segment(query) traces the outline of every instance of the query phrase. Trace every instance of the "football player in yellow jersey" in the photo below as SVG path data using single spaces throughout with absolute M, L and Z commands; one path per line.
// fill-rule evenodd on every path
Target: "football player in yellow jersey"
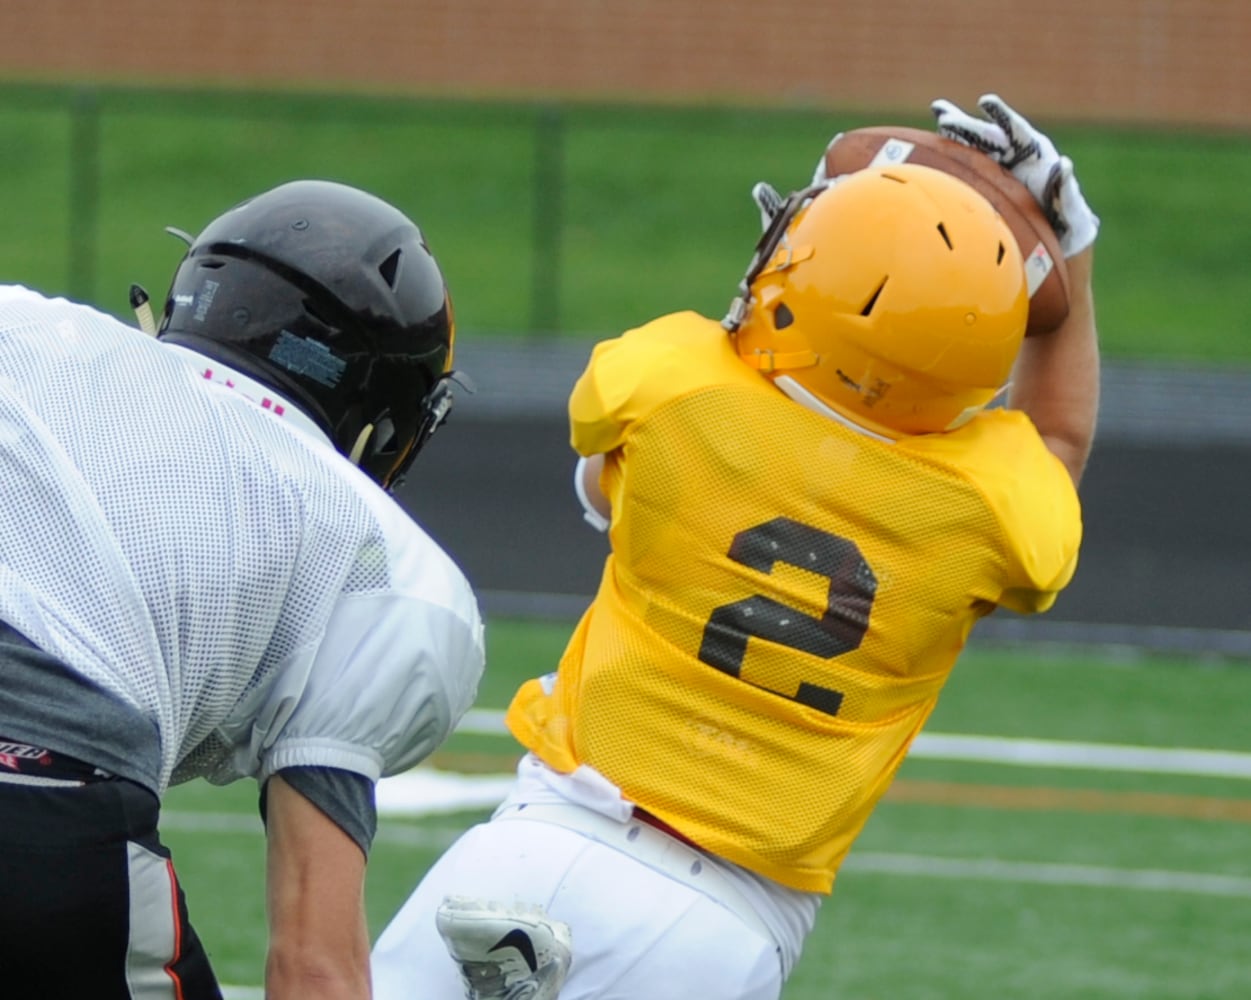
M 524 684 L 506 714 L 509 727 L 526 750 L 515 789 L 490 822 L 471 829 L 432 869 L 379 940 L 373 960 L 377 997 L 458 995 L 455 967 L 441 952 L 440 934 L 475 997 L 705 997 L 776 999 L 841 864 L 924 723 L 976 621 L 1000 605 L 1025 613 L 1045 611 L 1074 573 L 1082 527 L 1076 487 L 1095 431 L 1099 367 L 1089 275 L 1098 222 L 1054 144 L 993 95 L 982 99 L 983 119 L 936 101 L 939 129 L 995 157 L 1024 182 L 1054 221 L 1071 279 L 1070 316 L 1056 332 L 1024 340 L 1028 301 L 1023 261 L 1005 222 L 973 188 L 925 166 L 870 168 L 775 199 L 759 195 L 767 227 L 725 321 L 675 312 L 597 346 L 568 403 L 580 498 L 612 541 L 599 589 L 553 674 Z M 1011 384 L 1006 407 L 991 407 Z

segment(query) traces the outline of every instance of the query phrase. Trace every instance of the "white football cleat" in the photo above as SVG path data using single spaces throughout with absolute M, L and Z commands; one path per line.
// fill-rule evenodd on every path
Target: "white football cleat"
M 436 926 L 451 956 L 460 968 L 466 987 L 466 1000 L 556 1000 L 567 975 L 571 961 L 571 934 L 567 924 L 550 919 L 541 907 L 509 907 L 496 902 L 469 897 L 449 896 L 444 899 L 436 913 Z

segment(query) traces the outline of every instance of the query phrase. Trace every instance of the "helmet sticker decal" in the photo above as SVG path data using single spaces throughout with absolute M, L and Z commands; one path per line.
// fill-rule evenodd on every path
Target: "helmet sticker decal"
M 203 322 L 208 313 L 220 285 L 219 281 L 209 279 L 204 281 L 200 289 L 196 294 L 195 307 L 193 318 L 195 322 Z
M 338 384 L 346 368 L 346 362 L 333 354 L 326 345 L 312 339 L 300 337 L 284 329 L 269 353 L 269 359 L 289 371 L 306 377 L 328 387 L 333 387 Z

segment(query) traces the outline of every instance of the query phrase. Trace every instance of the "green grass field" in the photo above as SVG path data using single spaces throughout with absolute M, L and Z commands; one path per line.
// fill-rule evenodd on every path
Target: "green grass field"
M 1251 700 L 1251 669 L 1245 664 L 975 647 L 963 657 L 924 736 L 960 734 L 1085 746 L 1086 766 L 1038 766 L 955 759 L 917 749 L 855 848 L 785 993 L 786 1000 L 1054 1000 L 1227 1000 L 1251 995 L 1251 967 L 1246 958 L 1246 920 L 1251 901 L 1251 736 L 1244 709 Z M 264 946 L 263 843 L 250 782 L 218 789 L 199 783 L 175 789 L 167 800 L 165 833 L 189 896 L 192 917 L 234 997 L 258 997 Z M 486 809 L 413 818 L 384 815 L 369 872 L 367 899 L 371 930 L 376 935 L 438 852 Z M 479 696 L 480 709 L 501 709 L 520 679 L 552 669 L 569 630 L 568 626 L 493 620 L 488 625 L 488 674 Z M 431 762 L 441 768 L 504 771 L 516 757 L 516 747 L 505 737 L 458 732 Z M 1095 767 L 1100 749 L 1087 744 L 1156 748 L 1133 768 Z M 1175 766 L 1185 748 L 1224 752 L 1193 774 Z
M 161 298 L 182 247 L 161 230 L 171 224 L 193 233 L 230 204 L 284 180 L 309 175 L 355 183 L 391 199 L 420 220 L 447 273 L 463 335 L 476 337 L 554 331 L 571 336 L 603 336 L 673 309 L 692 308 L 720 317 L 733 294 L 758 233 L 758 214 L 747 196 L 754 181 L 767 179 L 784 189 L 804 184 L 831 134 L 882 118 L 812 110 L 497 104 L 317 95 L 56 88 L 0 84 L 0 218 L 0 277 L 57 292 L 68 292 L 127 316 L 126 289 L 137 280 Z M 1103 342 L 1108 356 L 1251 365 L 1251 284 L 1244 279 L 1251 242 L 1251 135 L 1182 133 L 1041 122 L 1077 164 L 1084 191 L 1103 219 L 1096 277 Z M 927 126 L 925 107 L 894 116 L 900 123 Z

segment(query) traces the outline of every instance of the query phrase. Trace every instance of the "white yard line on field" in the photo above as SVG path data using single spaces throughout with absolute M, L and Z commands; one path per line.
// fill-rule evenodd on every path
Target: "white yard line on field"
M 970 735 L 922 733 L 913 744 L 909 757 L 955 761 L 971 761 L 1030 767 L 1050 767 L 1230 778 L 1251 779 L 1251 753 L 1184 748 L 1168 748 L 1028 739 L 1015 739 Z
M 909 755 L 914 758 L 989 763 L 1029 767 L 1049 767 L 1178 774 L 1197 776 L 1251 779 L 1251 753 L 1184 748 L 1169 748 L 922 732 L 915 741 Z M 507 735 L 502 712 L 476 708 L 467 713 L 457 732 L 481 735 Z
M 1083 865 L 1021 862 L 992 859 L 967 859 L 908 854 L 857 852 L 852 851 L 844 864 L 842 871 L 903 876 L 982 880 L 1068 887 L 1091 887 L 1170 892 L 1251 899 L 1251 878 L 1207 873 L 1146 869 L 1126 869 Z

